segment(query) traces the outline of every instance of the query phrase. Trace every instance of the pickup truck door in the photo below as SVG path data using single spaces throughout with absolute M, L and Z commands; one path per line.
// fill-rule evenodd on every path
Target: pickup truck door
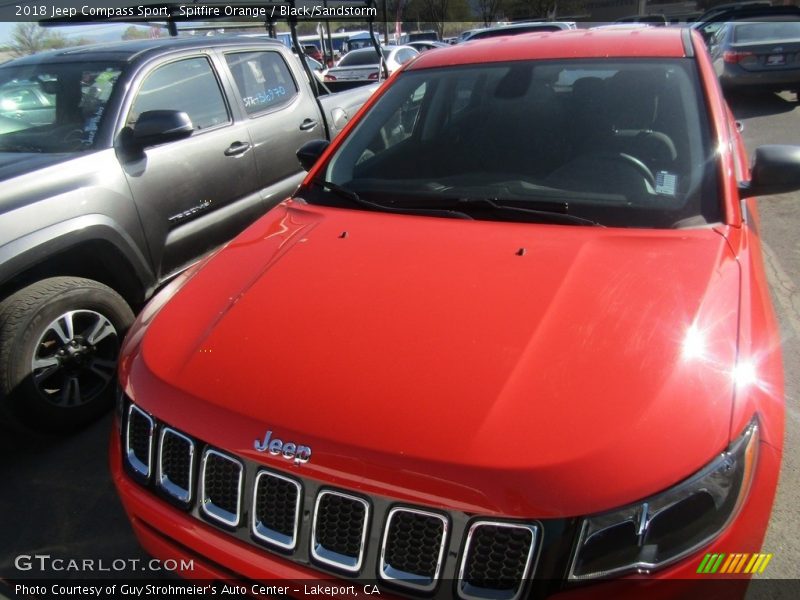
M 154 265 L 162 279 L 235 235 L 264 211 L 255 168 L 255 161 L 247 123 L 235 118 L 237 111 L 228 100 L 211 56 L 200 54 L 182 56 L 150 68 L 135 79 L 132 88 L 135 92 L 124 114 L 124 125 L 135 127 L 136 118 L 144 111 L 164 109 L 185 111 L 191 120 L 195 130 L 189 138 L 146 148 L 142 157 L 121 162 L 144 227 Z
M 258 176 L 263 198 L 270 205 L 277 203 L 292 193 L 305 175 L 296 157 L 296 151 L 306 142 L 313 139 L 326 139 L 326 134 L 315 98 L 308 84 L 299 78 L 304 75 L 300 68 L 291 69 L 286 59 L 297 60 L 282 49 L 260 49 L 254 50 L 224 52 L 224 59 L 230 70 L 244 110 L 248 117 L 248 124 Z

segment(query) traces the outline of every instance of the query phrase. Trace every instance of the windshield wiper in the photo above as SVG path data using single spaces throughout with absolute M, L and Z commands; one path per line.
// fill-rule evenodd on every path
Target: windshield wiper
M 356 205 L 375 210 L 400 214 L 411 214 L 428 215 L 471 220 L 475 220 L 471 216 L 463 212 L 457 210 L 443 209 L 434 209 L 422 207 L 392 207 L 361 198 L 357 193 L 344 187 L 332 182 L 318 178 L 311 181 L 314 184 L 324 189 L 331 191 L 341 198 L 345 199 Z
M 513 206 L 499 203 L 497 198 L 474 198 L 464 197 L 456 200 L 456 206 L 461 205 L 471 205 L 482 204 L 494 210 L 500 210 L 528 214 L 551 222 L 606 227 L 601 223 L 585 218 L 574 215 L 568 213 L 568 203 L 564 202 L 559 204 L 563 212 L 552 210 L 534 209 L 517 206 Z

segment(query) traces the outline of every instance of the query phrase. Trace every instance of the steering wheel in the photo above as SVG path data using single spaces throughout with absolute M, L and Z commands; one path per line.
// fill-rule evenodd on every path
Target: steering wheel
M 62 140 L 65 146 L 71 150 L 76 150 L 80 149 L 83 145 L 83 141 L 84 131 L 79 128 L 75 128 L 77 129 L 72 129 L 65 134 Z
M 655 177 L 650 168 L 643 162 L 639 159 L 631 155 L 620 152 L 602 152 L 600 153 L 592 154 L 591 157 L 610 161 L 621 162 L 634 169 L 648 181 L 651 186 L 655 186 Z

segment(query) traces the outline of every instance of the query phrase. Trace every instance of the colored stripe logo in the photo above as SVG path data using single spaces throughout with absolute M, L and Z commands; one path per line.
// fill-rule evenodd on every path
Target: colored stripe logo
M 755 553 L 751 554 L 745 553 L 734 553 L 730 554 L 720 553 L 710 553 L 705 555 L 697 569 L 697 574 L 760 574 L 764 572 L 774 554 L 769 554 Z

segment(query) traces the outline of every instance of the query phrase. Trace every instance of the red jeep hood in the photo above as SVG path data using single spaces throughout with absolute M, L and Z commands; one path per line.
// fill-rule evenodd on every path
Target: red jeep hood
M 737 324 L 738 269 L 723 236 L 713 230 L 651 231 L 470 221 L 289 205 L 278 207 L 236 239 L 193 278 L 154 319 L 131 366 L 130 393 L 157 416 L 209 442 L 263 462 L 348 487 L 465 510 L 539 516 L 578 515 L 624 504 L 675 484 L 712 459 L 728 443 Z M 269 429 L 275 437 L 312 447 L 311 461 L 297 468 L 284 459 L 254 452 L 253 441 Z

